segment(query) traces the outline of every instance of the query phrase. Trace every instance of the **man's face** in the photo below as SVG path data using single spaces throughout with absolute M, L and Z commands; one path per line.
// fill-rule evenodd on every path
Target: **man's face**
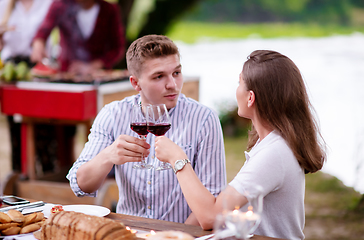
M 183 85 L 183 77 L 182 77 L 180 60 L 178 55 L 170 55 L 170 56 L 148 60 L 144 64 L 139 79 L 134 76 L 131 77 L 131 82 L 135 89 L 140 92 L 141 98 L 143 104 L 165 104 L 168 109 L 175 107 L 180 93 Z

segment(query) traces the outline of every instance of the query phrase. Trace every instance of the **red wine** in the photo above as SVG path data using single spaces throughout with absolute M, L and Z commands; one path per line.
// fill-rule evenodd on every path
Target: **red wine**
M 166 123 L 161 123 L 157 124 L 149 124 L 147 128 L 148 132 L 149 132 L 157 136 L 161 136 L 163 135 L 170 129 L 171 125 L 172 124 Z
M 2 206 L 3 202 L 2 197 L 0 197 L 0 208 Z
M 140 135 L 146 136 L 148 133 L 147 128 L 147 124 L 145 123 L 132 123 L 130 126 L 132 130 L 136 132 L 139 136 Z

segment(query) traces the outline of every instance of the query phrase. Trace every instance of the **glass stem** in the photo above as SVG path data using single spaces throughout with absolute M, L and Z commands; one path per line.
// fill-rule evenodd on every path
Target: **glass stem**
M 144 154 L 142 154 L 141 159 L 141 163 L 142 165 L 146 165 L 146 160 Z M 143 140 L 146 140 L 146 136 L 144 135 L 139 135 L 139 138 Z

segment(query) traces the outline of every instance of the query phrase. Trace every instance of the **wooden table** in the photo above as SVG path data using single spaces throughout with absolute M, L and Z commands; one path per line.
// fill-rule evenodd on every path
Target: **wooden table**
M 126 226 L 130 227 L 131 229 L 140 230 L 148 232 L 152 230 L 157 232 L 158 231 L 169 231 L 167 230 L 181 231 L 189 234 L 197 238 L 202 236 L 209 235 L 213 233 L 213 231 L 209 231 L 203 230 L 200 226 L 190 225 L 185 224 L 160 220 L 141 217 L 122 214 L 115 213 L 111 212 L 111 213 L 104 217 L 120 222 L 121 222 Z M 249 239 L 256 240 L 283 240 L 283 239 L 267 237 L 265 236 L 255 235 Z M 35 202 L 40 200 L 36 200 L 27 198 L 31 202 Z M 4 203 L 3 207 L 7 207 L 8 205 Z
M 105 217 L 124 223 L 124 225 L 134 229 L 146 231 L 152 231 L 150 230 L 159 231 L 172 230 L 185 232 L 195 237 L 200 237 L 206 235 L 212 234 L 212 231 L 204 231 L 201 227 L 197 226 L 178 223 L 160 220 L 146 218 L 134 216 L 127 215 L 121 214 L 111 213 Z M 278 240 L 278 238 L 274 238 L 256 235 L 249 239 L 256 240 L 274 240 L 274 239 Z

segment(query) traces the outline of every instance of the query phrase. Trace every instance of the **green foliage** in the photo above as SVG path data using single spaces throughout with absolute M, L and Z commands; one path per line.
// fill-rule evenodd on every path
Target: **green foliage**
M 223 130 L 224 136 L 237 137 L 247 137 L 248 135 L 248 131 L 250 130 L 251 126 L 251 121 L 247 119 L 241 117 L 237 115 L 238 108 L 235 106 L 228 108 L 224 107 L 220 107 L 219 114 L 220 112 L 219 117 L 221 125 Z
M 214 23 L 192 22 L 178 22 L 171 28 L 167 34 L 172 40 L 179 40 L 188 43 L 193 43 L 197 41 L 201 38 L 220 39 L 239 39 L 259 37 L 264 38 L 289 37 L 323 37 L 337 34 L 340 35 L 344 35 L 351 34 L 355 32 L 359 32 L 364 33 L 364 26 L 351 26 L 333 25 L 335 24 L 328 25 L 293 23 L 271 23 L 251 24 L 229 23 Z
M 322 195 L 327 197 L 327 199 L 321 199 L 320 204 L 317 204 L 317 207 L 329 206 L 337 208 L 339 210 L 344 211 L 353 210 L 358 206 L 361 195 L 353 189 L 345 186 L 341 181 L 334 177 L 329 175 L 324 174 L 320 172 L 312 174 L 306 174 L 306 190 L 307 188 L 306 196 L 310 194 Z
M 225 136 L 224 139 L 226 158 L 226 165 L 227 179 L 229 183 L 237 174 L 239 172 L 245 161 L 245 156 L 244 152 L 246 149 L 248 139 L 246 136 L 234 137 L 229 137 Z
M 288 22 L 297 21 L 310 22 L 327 23 L 348 24 L 350 21 L 350 17 L 352 6 L 351 0 L 265 0 L 203 0 L 194 10 L 185 16 L 185 19 L 199 21 L 230 22 L 260 22 L 283 21 Z
M 269 0 L 260 0 L 260 4 L 261 3 L 263 8 L 276 14 L 280 14 L 284 15 L 288 13 L 299 13 L 305 10 L 305 8 L 309 0 L 298 0 L 300 1 L 294 0 L 277 0 L 273 1 Z

